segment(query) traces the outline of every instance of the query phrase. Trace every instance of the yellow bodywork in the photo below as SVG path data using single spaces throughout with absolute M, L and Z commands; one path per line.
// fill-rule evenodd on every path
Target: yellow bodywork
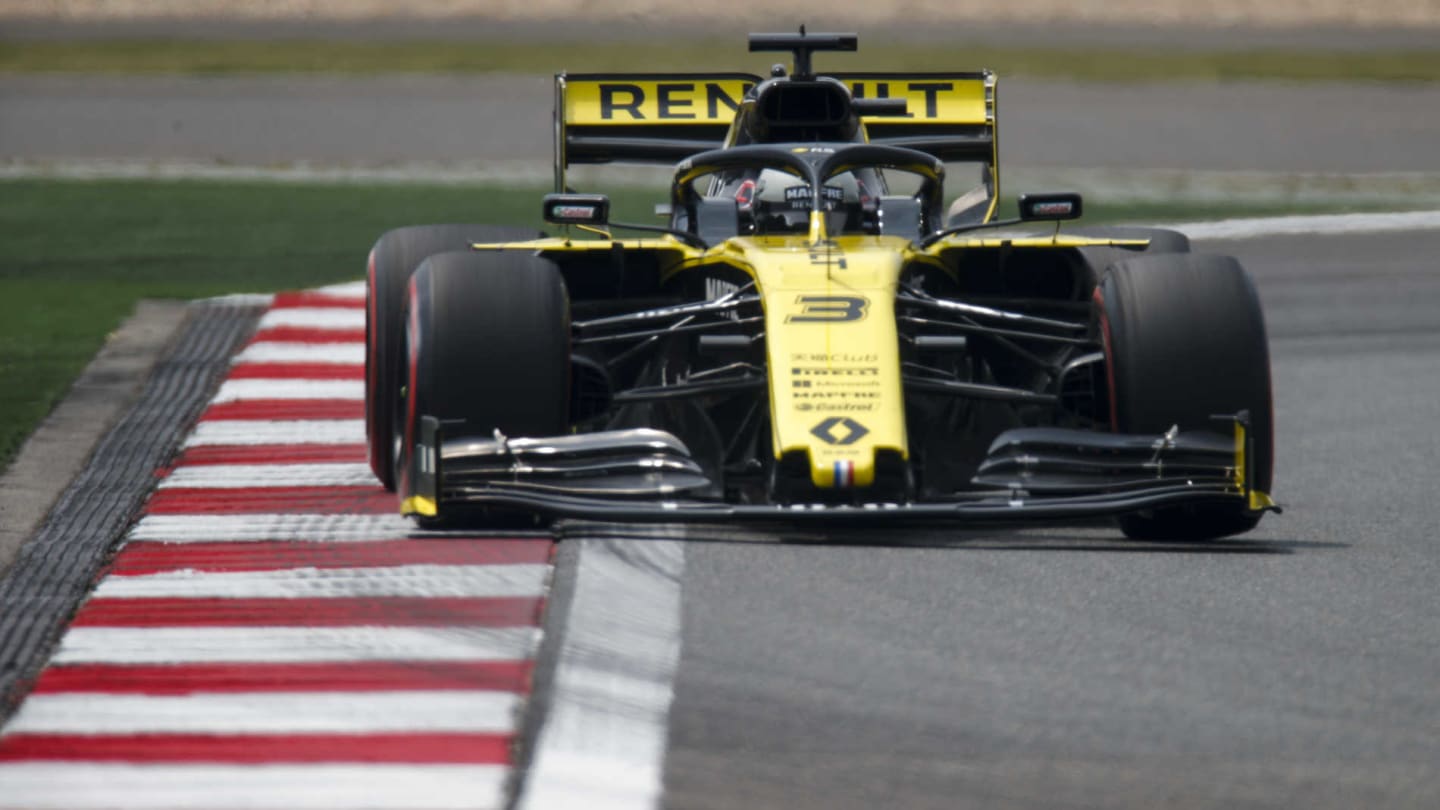
M 421 496 L 410 496 L 402 500 L 400 509 L 401 515 L 411 515 L 425 517 L 436 517 L 438 513 L 437 505 L 433 499 Z
M 876 452 L 887 449 L 909 458 L 894 302 L 908 240 L 896 237 L 848 236 L 832 240 L 789 237 L 740 238 L 726 244 L 733 263 L 749 271 L 757 279 L 764 308 L 773 446 L 777 459 L 791 452 L 808 453 L 811 481 L 818 487 L 868 486 L 874 481 Z
M 758 76 L 718 74 L 676 74 L 662 78 L 634 75 L 560 75 L 561 105 L 565 125 L 631 128 L 637 125 L 678 125 L 717 124 L 729 126 L 747 91 L 763 80 Z M 994 80 L 945 78 L 940 79 L 924 75 L 886 74 L 882 76 L 834 74 L 856 98 L 905 98 L 909 105 L 907 121 L 933 125 L 976 124 L 994 123 L 990 92 Z M 865 118 L 866 124 L 886 124 L 884 118 Z
M 1078 237 L 1061 234 L 1016 236 L 994 230 L 953 235 L 922 248 L 905 236 L 829 234 L 823 212 L 812 212 L 807 232 L 733 237 L 705 249 L 673 236 L 638 238 L 614 237 L 605 226 L 577 226 L 562 237 L 522 242 L 472 245 L 479 251 L 524 251 L 564 263 L 591 256 L 600 261 L 618 251 L 653 259 L 662 283 L 706 267 L 723 266 L 749 275 L 762 307 L 774 459 L 804 456 L 812 485 L 822 489 L 866 488 L 876 482 L 877 458 L 887 453 L 904 462 L 910 458 L 895 303 L 902 273 L 918 265 L 954 275 L 962 250 L 1013 248 L 1145 247 L 1149 241 Z M 565 173 L 571 163 L 630 159 L 654 163 L 640 147 L 676 140 L 735 147 L 741 119 L 758 102 L 751 90 L 767 80 L 744 73 L 632 74 L 562 74 L 556 75 L 555 186 L 558 193 L 570 190 Z M 958 151 L 952 159 L 986 164 L 989 205 L 982 219 L 993 226 L 999 197 L 995 75 L 988 70 L 970 73 L 826 73 L 821 78 L 841 82 L 854 99 L 906 98 L 905 115 L 864 116 L 860 136 L 867 143 L 910 146 L 914 140 L 977 144 L 983 152 Z M 1234 476 L 1252 511 L 1274 507 L 1268 495 L 1246 488 L 1246 436 L 1237 424 Z M 413 493 L 402 501 L 403 513 L 435 517 L 437 500 Z M 600 238 L 569 238 L 585 230 Z
M 1267 493 L 1249 487 L 1247 467 L 1249 463 L 1248 454 L 1248 432 L 1243 420 L 1237 419 L 1234 424 L 1234 453 L 1236 462 L 1234 470 L 1234 479 L 1236 488 L 1247 497 L 1246 508 L 1253 513 L 1275 508 L 1276 504 Z
M 671 238 L 575 240 L 556 238 L 524 243 L 474 245 L 475 250 L 525 250 L 553 257 L 584 252 L 609 253 L 616 244 L 627 250 L 656 252 L 667 277 L 713 263 L 741 269 L 755 280 L 764 312 L 773 447 L 776 460 L 794 451 L 808 455 L 811 482 L 819 488 L 865 487 L 874 483 L 877 451 L 892 451 L 905 460 L 909 455 L 894 303 L 902 270 L 915 261 L 944 270 L 946 252 L 981 247 L 1077 247 L 1093 245 L 1145 246 L 1145 240 L 1111 240 L 1061 235 L 1017 237 L 957 235 L 921 250 L 905 237 L 864 235 L 828 236 L 823 216 L 813 215 L 808 233 L 733 238 L 704 251 Z
M 564 122 L 569 125 L 587 126 L 630 127 L 637 124 L 669 125 L 719 124 L 728 127 L 747 90 L 759 81 L 758 77 L 743 78 L 727 74 L 703 75 L 680 74 L 663 80 L 627 77 L 596 78 L 587 76 L 562 76 Z

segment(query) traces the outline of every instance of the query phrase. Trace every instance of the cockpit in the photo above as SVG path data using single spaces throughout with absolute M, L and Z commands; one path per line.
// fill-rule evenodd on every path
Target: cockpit
M 941 160 L 916 150 L 871 144 L 761 144 L 715 150 L 691 156 L 677 166 L 672 188 L 673 228 L 693 233 L 709 245 L 733 236 L 812 233 L 818 216 L 827 235 L 901 236 L 915 241 L 942 227 L 944 214 L 941 197 L 946 168 Z
M 799 175 L 773 168 L 764 168 L 727 172 L 712 178 L 708 196 L 721 202 L 733 200 L 737 213 L 738 232 L 743 235 L 806 232 L 815 195 L 808 181 Z M 879 233 L 879 202 L 886 191 L 883 177 L 878 169 L 865 168 L 836 175 L 827 179 L 821 188 L 820 210 L 825 211 L 829 233 Z

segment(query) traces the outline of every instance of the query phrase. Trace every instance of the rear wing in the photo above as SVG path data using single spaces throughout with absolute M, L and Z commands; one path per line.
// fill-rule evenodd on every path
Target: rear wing
M 750 90 L 763 82 L 761 78 L 747 73 L 650 73 L 558 74 L 555 78 L 555 190 L 566 191 L 565 178 L 568 166 L 619 161 L 665 164 L 732 142 L 731 130 Z M 869 142 L 915 149 L 945 160 L 986 162 L 994 182 L 999 177 L 996 138 L 996 79 L 990 71 L 910 73 L 842 73 L 824 74 L 843 83 L 854 99 L 906 98 L 908 110 L 904 116 L 861 116 Z
M 555 190 L 564 192 L 566 169 L 571 165 L 622 161 L 663 164 L 677 162 L 693 154 L 722 146 L 746 93 L 762 79 L 746 73 L 606 74 L 560 74 L 555 75 Z
M 991 71 L 921 73 L 825 73 L 845 84 L 854 99 L 903 98 L 908 101 L 906 116 L 866 116 L 862 118 L 870 143 L 910 148 L 930 154 L 942 160 L 996 161 L 996 78 Z

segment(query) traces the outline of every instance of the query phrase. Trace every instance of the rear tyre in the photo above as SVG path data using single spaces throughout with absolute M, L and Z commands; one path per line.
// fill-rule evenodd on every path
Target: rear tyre
M 470 243 L 531 240 L 539 234 L 530 228 L 484 225 L 443 224 L 413 226 L 394 229 L 382 235 L 370 251 L 367 269 L 366 350 L 366 429 L 371 469 L 386 489 L 394 490 L 396 484 L 394 471 L 397 457 L 397 436 L 393 431 L 401 388 L 400 375 L 404 320 L 403 300 L 408 279 L 422 261 L 431 254 L 465 250 Z
M 1181 429 L 1226 430 L 1209 417 L 1249 410 L 1255 451 L 1250 460 L 1257 490 L 1269 493 L 1273 476 L 1273 416 L 1267 340 L 1260 303 L 1251 280 L 1236 260 L 1225 256 L 1176 254 L 1136 257 L 1111 266 L 1096 294 L 1109 373 L 1112 427 L 1122 433 L 1162 433 L 1177 424 Z M 1127 536 L 1140 539 L 1207 539 L 1254 529 L 1259 519 L 1234 503 L 1218 503 L 1157 509 L 1122 517 L 1119 524 Z
M 402 474 L 409 474 L 409 457 L 419 433 L 419 417 L 430 416 L 441 419 L 445 437 L 492 437 L 496 429 L 508 437 L 562 436 L 568 429 L 570 367 L 569 300 L 560 272 L 552 262 L 525 253 L 444 253 L 427 258 L 409 281 L 405 305 L 408 316 L 403 363 L 406 394 L 397 429 L 404 436 Z
M 1135 226 L 1084 226 L 1065 229 L 1063 234 L 1093 238 L 1123 240 L 1149 240 L 1149 244 L 1142 249 L 1104 246 L 1078 248 L 1079 252 L 1084 258 L 1089 270 L 1090 289 L 1098 284 L 1106 269 L 1117 262 L 1143 255 L 1189 253 L 1191 249 L 1189 239 L 1184 233 L 1166 229 Z

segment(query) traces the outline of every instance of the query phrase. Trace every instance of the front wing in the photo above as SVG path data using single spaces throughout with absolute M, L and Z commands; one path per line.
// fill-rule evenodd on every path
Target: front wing
M 680 441 L 665 431 L 640 429 L 535 439 L 445 439 L 440 421 L 426 417 L 402 487 L 402 512 L 423 519 L 460 518 L 487 510 L 527 512 L 543 517 L 639 522 L 724 521 L 766 522 L 891 523 L 961 522 L 973 526 L 1081 522 L 1157 508 L 1194 504 L 1230 503 L 1251 514 L 1280 510 L 1266 494 L 1255 489 L 1247 459 L 1253 452 L 1246 412 L 1223 418 L 1233 423 L 1233 437 L 1210 431 L 1170 432 L 1157 436 L 1113 434 L 1058 428 L 1021 428 L 997 436 L 973 480 L 975 488 L 945 499 L 869 502 L 860 488 L 848 502 L 729 503 L 698 495 L 714 486 Z

